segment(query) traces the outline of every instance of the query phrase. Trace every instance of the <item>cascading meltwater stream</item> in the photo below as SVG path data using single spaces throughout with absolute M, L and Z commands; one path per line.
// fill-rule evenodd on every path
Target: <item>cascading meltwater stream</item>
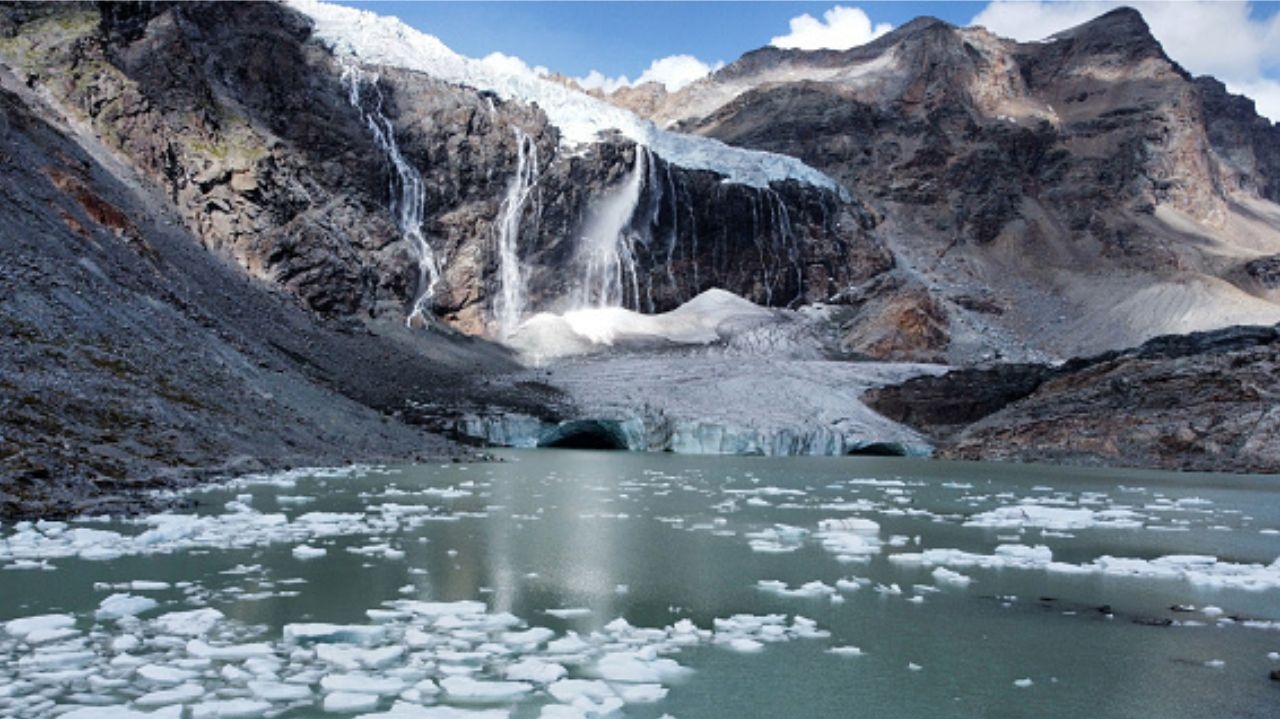
M 515 128 L 517 147 L 517 169 L 508 184 L 507 192 L 495 222 L 499 260 L 499 291 L 494 304 L 493 313 L 500 336 L 505 339 L 517 328 L 527 303 L 524 272 L 518 254 L 520 226 L 524 210 L 535 189 L 539 170 L 537 144 L 520 128 Z
M 415 321 L 425 322 L 430 308 L 431 298 L 441 274 L 438 260 L 422 231 L 422 225 L 425 207 L 425 187 L 421 175 L 404 157 L 398 148 L 391 123 L 382 112 L 383 97 L 377 86 L 377 75 L 372 76 L 368 83 L 373 90 L 372 108 L 367 108 L 362 101 L 366 75 L 352 63 L 343 63 L 341 79 L 348 90 L 350 103 L 361 114 L 375 141 L 385 154 L 395 170 L 390 189 L 390 211 L 403 238 L 408 244 L 418 265 L 418 286 L 412 309 L 405 324 L 412 327 Z
M 582 273 L 579 287 L 573 293 L 574 306 L 580 309 L 628 306 L 633 309 L 640 309 L 639 284 L 635 252 L 635 235 L 628 229 L 640 198 L 646 176 L 646 167 L 650 160 L 648 147 L 636 144 L 634 166 L 625 179 L 602 198 L 594 209 L 583 234 L 579 251 Z

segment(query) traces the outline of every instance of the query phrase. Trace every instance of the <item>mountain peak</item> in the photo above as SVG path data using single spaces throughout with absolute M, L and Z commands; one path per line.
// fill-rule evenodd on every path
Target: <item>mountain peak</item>
M 887 36 L 892 35 L 907 35 L 918 32 L 939 27 L 946 28 L 954 28 L 954 26 L 947 22 L 932 16 L 919 16 L 888 33 Z
M 1082 24 L 1053 35 L 1044 41 L 1048 43 L 1066 42 L 1077 52 L 1096 57 L 1110 57 L 1123 63 L 1135 63 L 1152 59 L 1165 61 L 1179 74 L 1190 80 L 1191 76 L 1166 54 L 1161 44 L 1152 33 L 1140 11 L 1130 7 L 1122 7 L 1110 11 Z
M 1087 38 L 1097 41 L 1118 42 L 1132 42 L 1137 41 L 1147 44 L 1159 45 L 1141 12 L 1128 6 L 1114 9 L 1082 24 L 1053 35 L 1052 39 Z

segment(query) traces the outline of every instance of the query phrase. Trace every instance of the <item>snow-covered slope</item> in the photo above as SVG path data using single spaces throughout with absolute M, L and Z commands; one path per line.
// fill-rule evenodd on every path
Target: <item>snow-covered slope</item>
M 505 58 L 482 61 L 460 56 L 433 36 L 415 30 L 398 19 L 313 0 L 286 0 L 287 5 L 313 19 L 315 37 L 339 54 L 353 57 L 366 64 L 391 66 L 422 72 L 436 78 L 494 92 L 502 98 L 537 104 L 560 130 L 563 141 L 573 144 L 594 142 L 601 131 L 618 130 L 623 136 L 650 149 L 668 162 L 690 169 L 715 171 L 733 182 L 762 188 L 773 181 L 795 180 L 848 195 L 846 191 L 827 175 L 793 158 L 773 153 L 735 148 L 715 140 L 662 130 L 628 111 L 540 77 Z
M 646 315 L 620 307 L 595 307 L 570 311 L 563 314 L 539 313 L 522 323 L 508 339 L 508 345 L 519 351 L 524 358 L 536 364 L 566 356 L 589 353 L 612 346 L 685 345 L 703 345 L 726 339 L 733 335 L 763 324 L 778 321 L 775 311 L 760 306 L 724 290 L 710 289 L 668 313 Z

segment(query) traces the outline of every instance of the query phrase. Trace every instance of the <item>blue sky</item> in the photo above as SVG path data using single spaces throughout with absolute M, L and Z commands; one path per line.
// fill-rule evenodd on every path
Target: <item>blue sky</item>
M 790 35 L 808 42 L 828 42 L 830 38 L 860 37 L 862 42 L 921 15 L 931 15 L 963 27 L 977 20 L 1003 36 L 1032 41 L 1085 21 L 1121 3 L 1115 0 L 943 2 L 398 2 L 339 2 L 397 17 L 416 28 L 433 35 L 462 55 L 479 58 L 497 52 L 518 57 L 528 64 L 580 78 L 597 71 L 596 86 L 616 87 L 624 78 L 633 83 L 658 59 L 689 55 L 643 76 L 675 87 L 716 66 L 789 34 L 797 17 L 810 16 L 804 32 Z M 1280 2 L 1221 2 L 1189 0 L 1181 2 L 1128 2 L 1141 11 L 1170 56 L 1194 74 L 1211 74 L 1225 81 L 1231 90 L 1255 98 L 1261 113 L 1280 121 Z
M 767 45 L 771 38 L 787 33 L 789 19 L 807 13 L 817 18 L 837 3 L 829 2 L 341 2 L 346 5 L 397 16 L 415 28 L 437 36 L 455 51 L 476 58 L 497 51 L 522 58 L 532 66 L 541 65 L 570 76 L 582 76 L 594 69 L 606 75 L 638 76 L 655 58 L 687 53 L 708 62 L 731 62 L 745 52 Z M 957 24 L 965 24 L 985 6 L 986 2 L 845 3 L 862 7 L 873 21 L 900 25 L 919 15 L 932 15 Z

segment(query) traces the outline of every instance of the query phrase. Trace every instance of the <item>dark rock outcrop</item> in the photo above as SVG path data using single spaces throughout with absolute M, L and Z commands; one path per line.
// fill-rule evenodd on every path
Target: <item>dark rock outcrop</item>
M 1216 152 L 1225 181 L 1235 188 L 1247 192 L 1251 192 L 1274 202 L 1280 202 L 1280 127 L 1257 114 L 1254 102 L 1245 97 L 1229 93 L 1223 83 L 1212 77 L 1198 77 L 1195 81 L 1203 108 L 1208 136 Z
M 763 48 L 659 102 L 651 117 L 737 145 L 793 155 L 839 179 L 882 220 L 876 229 L 909 275 L 920 280 L 945 311 L 953 340 L 947 353 L 952 362 L 968 363 L 985 355 L 1062 358 L 1130 346 L 1156 335 L 1280 319 L 1277 295 L 1239 270 L 1243 260 L 1280 251 L 1280 208 L 1274 204 L 1280 175 L 1280 129 L 1255 113 L 1251 100 L 1229 94 L 1217 80 L 1192 78 L 1166 55 L 1136 10 L 1119 9 L 1039 43 L 1016 43 L 979 28 L 958 28 L 931 18 L 919 18 L 868 44 L 845 51 L 806 51 Z M 1006 311 L 984 313 L 953 299 L 983 294 Z
M 6 339 L 0 358 L 0 500 L 5 515 L 52 515 L 112 504 L 132 488 L 162 486 L 222 471 L 456 453 L 456 446 L 420 430 L 452 431 L 462 413 L 512 411 L 555 420 L 562 400 L 554 390 L 495 394 L 483 375 L 514 366 L 502 349 L 440 328 L 425 333 L 400 326 L 419 288 L 415 261 L 387 209 L 395 172 L 352 100 L 343 65 L 312 40 L 306 19 L 277 4 L 23 4 L 0 7 L 0 67 L 4 204 L 0 211 L 0 319 Z M 482 331 L 492 305 L 497 271 L 494 224 L 525 135 L 542 157 L 536 196 L 521 218 L 521 246 L 535 309 L 565 295 L 577 237 L 591 205 L 636 167 L 636 146 L 608 139 L 579 153 L 565 153 L 540 110 L 414 73 L 380 67 L 368 87 L 392 124 L 401 150 L 423 175 L 428 210 L 422 227 L 446 262 L 435 302 L 441 314 L 466 330 Z M 635 307 L 665 310 L 711 286 L 727 286 L 758 301 L 782 304 L 818 299 L 888 269 L 893 259 L 870 234 L 874 218 L 833 192 L 790 183 L 751 189 L 649 158 L 638 208 L 628 227 L 636 241 Z
M 309 20 L 278 4 L 194 4 L 9 7 L 0 22 L 0 54 L 16 67 L 25 83 L 43 90 L 166 190 L 187 226 L 211 249 L 239 263 L 255 276 L 283 286 L 316 311 L 331 316 L 404 314 L 420 292 L 416 263 L 387 210 L 395 174 L 351 99 L 342 64 L 310 36 Z M 634 167 L 635 146 L 617 139 L 564 153 L 557 131 L 538 108 L 500 100 L 487 93 L 395 68 L 364 68 L 369 100 L 392 124 L 399 149 L 423 177 L 425 209 L 422 231 L 440 259 L 444 276 L 431 300 L 440 315 L 467 332 L 482 333 L 490 319 L 498 284 L 497 217 L 516 164 L 521 134 L 531 139 L 540 160 L 535 196 L 521 214 L 519 256 L 528 265 L 530 309 L 550 308 L 573 284 L 575 252 L 593 205 Z M 870 233 L 874 218 L 832 191 L 789 182 L 762 189 L 724 183 L 715 173 L 686 171 L 655 157 L 646 167 L 642 195 L 630 228 L 639 246 L 628 306 L 645 311 L 665 311 L 711 287 L 723 287 L 765 304 L 782 305 L 827 298 L 848 283 L 862 281 L 892 266 L 891 255 Z
M 1236 472 L 1280 472 L 1280 326 L 1276 327 L 1235 327 L 1214 332 L 1156 338 L 1135 349 L 1075 360 L 1057 367 L 1038 365 L 1010 365 L 954 371 L 942 376 L 913 379 L 901 385 L 874 390 L 866 398 L 874 409 L 936 437 L 942 445 L 940 456 L 965 459 L 1006 460 Z
M 290 466 L 469 455 L 466 450 L 422 428 L 452 427 L 459 412 L 488 408 L 556 416 L 546 409 L 555 398 L 507 391 L 499 398 L 482 383 L 486 371 L 509 371 L 515 363 L 497 347 L 466 338 L 407 333 L 398 321 L 376 330 L 348 319 L 327 319 L 299 306 L 294 299 L 202 248 L 169 204 L 172 196 L 121 165 L 92 135 L 61 123 L 55 111 L 0 69 L 0 336 L 0 517 L 117 511 L 155 500 L 139 492 L 219 475 Z
M 1261 286 L 1268 290 L 1280 290 L 1280 255 L 1273 255 L 1252 260 L 1244 264 L 1244 269 L 1248 276 L 1254 280 Z

